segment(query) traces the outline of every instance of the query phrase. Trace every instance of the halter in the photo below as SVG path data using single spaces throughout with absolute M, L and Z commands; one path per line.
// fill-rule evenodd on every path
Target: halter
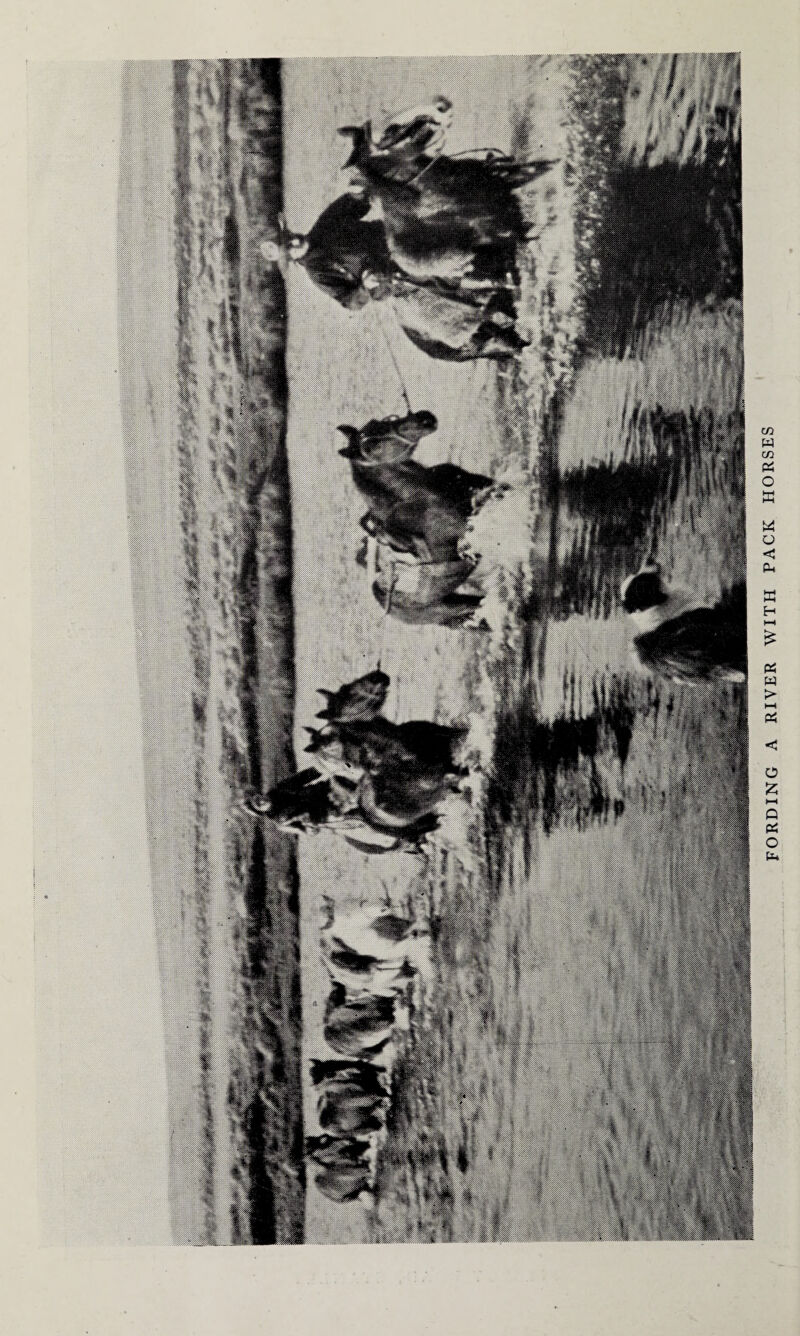
M 363 438 L 365 443 L 371 440 L 383 441 L 397 441 L 412 450 L 416 448 L 418 441 L 404 435 L 398 429 L 389 433 L 383 433 L 379 436 L 370 436 Z M 383 460 L 369 459 L 360 456 L 355 462 L 364 467 L 387 467 L 387 462 Z

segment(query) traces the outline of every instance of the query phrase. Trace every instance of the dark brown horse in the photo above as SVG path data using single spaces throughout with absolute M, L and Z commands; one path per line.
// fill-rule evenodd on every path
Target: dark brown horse
M 458 555 L 457 546 L 464 533 L 476 494 L 492 486 L 493 480 L 485 475 L 474 474 L 448 463 L 426 467 L 412 457 L 420 440 L 434 432 L 438 425 L 435 415 L 426 411 L 371 420 L 359 429 L 342 423 L 336 428 L 347 438 L 347 446 L 338 452 L 349 461 L 355 485 L 370 507 L 369 513 L 378 524 L 382 537 L 425 560 L 450 559 Z
M 384 1092 L 377 1094 L 361 1089 L 357 1082 L 346 1083 L 335 1082 L 329 1086 L 322 1089 L 317 1102 L 317 1115 L 320 1127 L 333 1133 L 363 1135 L 378 1131 L 384 1125 L 387 1097 Z
M 383 220 L 388 251 L 399 271 L 392 283 L 395 313 L 408 338 L 427 355 L 446 360 L 465 361 L 477 358 L 506 359 L 517 355 L 526 343 L 516 330 L 517 243 L 526 238 L 527 228 L 515 191 L 533 181 L 554 164 L 549 161 L 517 162 L 498 149 L 476 150 L 452 157 L 444 154 L 445 135 L 453 116 L 450 100 L 440 97 L 397 114 L 381 136 L 374 138 L 371 123 L 340 128 L 340 133 L 351 140 L 351 153 L 344 167 L 354 169 L 375 214 Z
M 377 713 L 387 694 L 391 679 L 377 670 L 326 694 L 329 704 L 323 714 L 328 722 L 323 729 L 309 729 L 312 739 L 306 750 L 318 757 L 318 765 L 301 771 L 275 785 L 266 796 L 253 795 L 245 804 L 254 815 L 266 816 L 289 831 L 314 831 L 323 827 L 337 831 L 363 852 L 376 853 L 394 849 L 419 850 L 426 836 L 438 827 L 437 804 L 455 789 L 464 772 L 455 762 L 454 751 L 465 730 L 416 719 L 397 725 Z
M 334 769 L 342 763 L 346 773 L 364 772 L 376 775 L 388 770 L 413 771 L 413 776 L 424 783 L 430 778 L 463 774 L 454 761 L 454 749 L 464 736 L 464 730 L 424 720 L 413 720 L 398 724 L 379 716 L 368 720 L 334 721 L 324 729 L 309 730 L 312 738 L 304 750 Z
M 315 1086 L 325 1085 L 326 1087 L 337 1082 L 347 1083 L 356 1082 L 364 1093 L 383 1096 L 387 1093 L 385 1069 L 372 1063 L 361 1060 L 342 1060 L 310 1059 L 310 1071 L 312 1082 Z
M 357 1139 L 349 1136 L 339 1137 L 328 1134 L 317 1136 L 311 1136 L 306 1139 L 305 1154 L 317 1164 L 326 1167 L 345 1167 L 357 1165 L 366 1165 L 370 1147 L 369 1141 Z
M 334 692 L 318 687 L 318 693 L 324 696 L 326 701 L 326 707 L 317 713 L 317 718 L 340 721 L 369 719 L 375 717 L 380 711 L 385 701 L 390 683 L 389 677 L 377 668 L 350 683 L 345 684 Z
M 384 223 L 389 252 L 403 271 L 415 280 L 443 279 L 458 283 L 470 276 L 474 281 L 505 284 L 515 268 L 515 247 L 526 235 L 526 225 L 514 190 L 530 183 L 553 165 L 550 161 L 519 163 L 503 154 L 452 157 L 430 151 L 430 135 L 422 115 L 391 143 L 373 139 L 371 122 L 340 128 L 339 133 L 351 140 L 353 149 L 344 167 L 356 169 Z
M 393 416 L 369 421 L 360 429 L 343 424 L 338 427 L 349 443 L 339 453 L 350 462 L 354 483 L 371 507 L 361 523 L 378 544 L 372 591 L 383 607 L 402 620 L 458 626 L 472 616 L 481 602 L 480 594 L 460 588 L 470 579 L 474 564 L 458 551 L 478 494 L 492 486 L 492 479 L 448 463 L 427 467 L 411 457 L 419 441 L 438 427 L 436 417 L 430 412 L 410 412 L 403 417 Z
M 336 1052 L 346 1057 L 359 1058 L 379 1053 L 385 1046 L 392 1034 L 395 1016 L 395 1006 L 393 998 L 348 995 L 342 986 L 335 984 L 331 991 L 325 1008 L 323 1034 L 326 1043 Z
M 329 1199 L 338 1203 L 348 1203 L 360 1199 L 365 1205 L 369 1202 L 372 1191 L 369 1166 L 361 1165 L 322 1168 L 315 1174 L 314 1183 L 318 1190 Z
M 339 1203 L 349 1202 L 371 1192 L 371 1172 L 369 1162 L 370 1142 L 353 1136 L 335 1136 L 323 1135 L 306 1138 L 306 1154 L 310 1162 L 319 1168 L 314 1179 L 316 1187 L 328 1198 Z
M 406 831 L 434 814 L 439 804 L 458 787 L 457 777 L 461 772 L 452 760 L 452 748 L 457 732 L 423 721 L 411 721 L 406 725 L 396 725 L 382 719 L 332 726 L 330 730 L 315 732 L 308 747 L 339 782 L 355 784 L 355 802 L 358 814 L 373 829 L 385 832 L 391 830 Z
M 434 814 L 445 798 L 458 791 L 458 782 L 452 775 L 426 776 L 422 781 L 415 774 L 393 768 L 384 770 L 374 775 L 365 773 L 358 786 L 358 808 L 368 823 L 384 830 L 396 829 L 403 831 Z
M 464 736 L 464 730 L 424 720 L 412 720 L 397 724 L 380 715 L 367 719 L 332 719 L 324 729 L 309 729 L 311 739 L 306 749 L 331 776 L 332 780 L 355 786 L 355 800 L 358 811 L 371 826 L 382 829 L 404 829 L 432 815 L 439 803 L 457 788 L 464 771 L 455 761 L 454 751 Z

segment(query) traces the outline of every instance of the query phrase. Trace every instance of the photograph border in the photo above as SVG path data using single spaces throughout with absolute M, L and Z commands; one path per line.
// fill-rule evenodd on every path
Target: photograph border
M 316 1329 L 322 1313 L 339 1314 L 352 1331 L 366 1330 L 378 1311 L 390 1328 L 480 1330 L 489 1322 L 502 1330 L 682 1332 L 693 1328 L 732 1333 L 791 1332 L 798 1309 L 797 1014 L 797 838 L 790 814 L 797 807 L 797 678 L 798 649 L 797 510 L 798 225 L 797 20 L 770 0 L 749 17 L 732 21 L 726 5 L 702 2 L 691 14 L 645 17 L 617 4 L 598 15 L 581 9 L 532 18 L 522 5 L 502 22 L 465 6 L 442 6 L 421 30 L 402 17 L 351 5 L 346 17 L 329 8 L 300 16 L 218 13 L 173 6 L 168 15 L 140 11 L 117 19 L 100 38 L 91 6 L 42 7 L 26 26 L 21 17 L 3 64 L 6 124 L 21 127 L 9 140 L 8 192 L 1 213 L 9 265 L 7 310 L 26 311 L 25 60 L 39 58 L 172 58 L 193 31 L 193 45 L 218 56 L 251 49 L 271 55 L 408 54 L 408 31 L 426 32 L 426 55 L 449 51 L 448 32 L 458 32 L 460 53 L 735 50 L 742 52 L 748 559 L 751 610 L 762 582 L 757 454 L 760 426 L 771 425 L 785 445 L 777 504 L 780 621 L 778 647 L 783 841 L 779 868 L 765 868 L 762 859 L 764 741 L 761 626 L 750 612 L 751 885 L 755 1152 L 755 1241 L 751 1244 L 558 1244 L 450 1245 L 431 1254 L 430 1245 L 371 1248 L 228 1249 L 40 1250 L 36 1211 L 31 916 L 29 595 L 26 319 L 3 367 L 13 412 L 4 475 L 3 558 L 7 580 L 4 727 L 13 779 L 2 816 L 7 880 L 13 891 L 0 968 L 9 993 L 2 1020 L 13 1078 L 3 1104 L 6 1198 L 2 1266 L 12 1283 L 10 1300 L 20 1332 L 247 1332 L 287 1321 L 295 1331 Z

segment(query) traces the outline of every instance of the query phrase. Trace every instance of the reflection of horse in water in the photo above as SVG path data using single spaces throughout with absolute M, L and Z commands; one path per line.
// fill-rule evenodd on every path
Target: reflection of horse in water
M 623 422 L 614 456 L 568 468 L 551 481 L 551 504 L 558 514 L 552 530 L 554 572 L 550 615 L 562 619 L 576 613 L 609 618 L 618 609 L 620 584 L 644 562 L 672 515 L 681 493 L 688 489 L 704 505 L 718 487 L 717 470 L 722 450 L 730 461 L 732 482 L 740 487 L 744 442 L 744 417 L 739 407 L 722 415 L 708 406 L 668 412 L 662 408 L 636 405 Z
M 481 602 L 481 593 L 461 589 L 470 578 L 475 563 L 462 556 L 460 549 L 477 496 L 493 486 L 492 479 L 447 463 L 426 467 L 411 457 L 419 441 L 437 428 L 436 416 L 428 412 L 410 412 L 403 418 L 395 416 L 370 421 L 360 429 L 342 424 L 339 428 L 349 443 L 339 453 L 350 462 L 353 480 L 371 508 L 360 522 L 381 550 L 380 555 L 374 549 L 373 594 L 392 615 L 410 622 L 428 622 L 459 626 L 474 615 Z

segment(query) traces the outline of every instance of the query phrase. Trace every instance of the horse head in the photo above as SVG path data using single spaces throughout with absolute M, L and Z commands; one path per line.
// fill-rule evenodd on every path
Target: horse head
M 378 713 L 386 698 L 390 682 L 388 675 L 376 668 L 349 683 L 343 684 L 335 693 L 318 687 L 319 694 L 323 695 L 326 701 L 326 707 L 317 713 L 317 717 L 333 722 L 360 719 L 368 719 Z
M 439 156 L 444 149 L 446 134 L 452 122 L 452 103 L 445 96 L 438 96 L 429 101 L 413 105 L 391 116 L 389 122 L 377 138 L 373 133 L 372 123 L 369 119 L 361 125 L 339 127 L 338 133 L 351 140 L 352 150 L 342 169 L 354 168 L 376 172 L 386 180 L 403 179 L 404 169 L 413 170 L 420 160 L 427 161 L 428 155 Z
M 447 97 L 440 95 L 426 101 L 417 103 L 393 114 L 376 143 L 379 148 L 389 148 L 424 129 L 431 131 L 435 129 L 442 134 L 451 127 L 453 118 L 453 104 Z
M 417 104 L 394 114 L 375 143 L 377 151 L 389 153 L 394 157 L 425 153 L 438 155 L 443 151 L 446 135 L 452 123 L 453 115 L 452 103 L 442 95 L 429 101 Z
M 337 428 L 347 439 L 348 445 L 339 451 L 340 455 L 357 463 L 366 464 L 397 464 L 410 457 L 420 440 L 435 431 L 438 425 L 437 417 L 431 412 L 423 410 L 416 412 L 411 411 L 404 416 L 390 415 L 384 418 L 371 420 L 359 429 L 342 423 Z

